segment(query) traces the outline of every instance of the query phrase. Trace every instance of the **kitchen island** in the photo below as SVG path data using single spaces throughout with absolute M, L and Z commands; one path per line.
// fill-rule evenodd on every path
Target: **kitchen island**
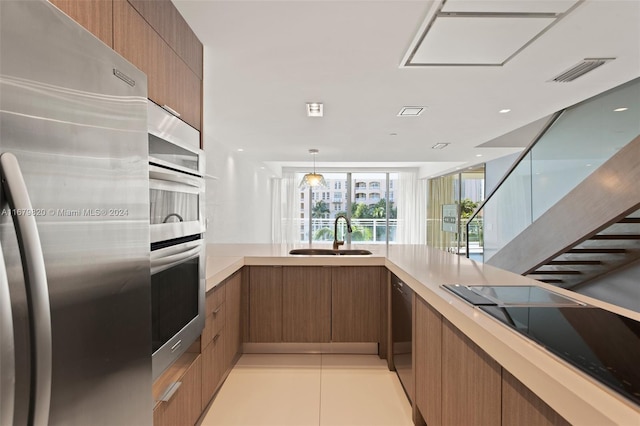
M 215 244 L 207 246 L 207 292 L 245 266 L 383 266 L 410 286 L 419 298 L 440 314 L 443 320 L 452 325 L 562 417 L 572 424 L 583 425 L 600 425 L 609 424 L 632 425 L 640 424 L 640 407 L 557 357 L 545 349 L 440 287 L 445 284 L 539 286 L 640 322 L 640 314 L 543 283 L 458 256 L 423 246 L 399 245 L 360 245 L 356 247 L 369 249 L 374 254 L 366 256 L 302 256 L 289 254 L 290 249 L 307 247 L 303 245 L 254 244 L 238 245 Z

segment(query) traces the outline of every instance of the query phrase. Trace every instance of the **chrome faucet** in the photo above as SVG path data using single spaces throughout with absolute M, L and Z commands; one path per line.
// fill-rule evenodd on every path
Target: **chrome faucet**
M 350 233 L 352 232 L 352 228 L 349 220 L 345 215 L 341 214 L 340 214 L 336 216 L 334 224 L 334 233 L 333 250 L 337 250 L 340 245 L 344 245 L 344 240 L 342 241 L 338 241 L 337 237 L 338 223 L 339 219 L 342 218 L 344 219 L 347 225 L 347 232 Z

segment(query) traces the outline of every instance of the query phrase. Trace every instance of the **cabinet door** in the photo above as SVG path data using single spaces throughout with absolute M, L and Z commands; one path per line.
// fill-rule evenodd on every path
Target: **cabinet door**
M 415 352 L 415 402 L 422 416 L 428 425 L 442 425 L 442 319 L 439 313 L 419 297 L 416 295 L 415 314 L 415 340 L 414 344 Z
M 251 342 L 282 342 L 282 267 L 264 266 L 250 266 L 249 313 L 250 328 L 249 333 Z
M 113 48 L 113 22 L 112 18 L 113 14 L 112 4 L 112 0 L 48 0 L 53 4 L 109 46 Z
M 160 105 L 167 105 L 168 92 L 170 81 L 167 51 L 168 47 L 165 43 L 136 10 L 125 0 L 113 0 L 113 49 L 119 53 L 147 75 L 148 91 L 148 97 Z
M 442 332 L 442 424 L 451 425 L 479 425 L 488 426 L 501 424 L 501 366 L 474 343 L 452 324 L 444 318 Z
M 282 341 L 287 342 L 329 342 L 331 337 L 331 268 L 325 267 L 292 267 L 283 267 L 283 286 Z
M 225 337 L 224 332 L 219 332 L 211 341 L 202 352 L 202 393 L 201 410 L 205 409 L 209 403 L 215 392 L 226 370 L 225 365 L 224 353 L 225 343 Z
M 242 341 L 241 330 L 241 292 L 242 276 L 239 271 L 229 279 L 226 284 L 226 314 L 225 337 L 225 370 L 231 368 L 234 361 L 241 348 Z
M 200 131 L 201 113 L 201 81 L 160 36 L 145 20 L 132 5 L 125 0 L 113 0 L 113 48 L 147 75 L 148 97 L 161 106 L 167 106 L 179 113 L 180 118 Z
M 524 385 L 506 370 L 502 369 L 502 425 L 526 425 L 524 424 L 543 426 L 567 426 L 571 424 L 569 423 Z
M 332 272 L 332 327 L 331 340 L 335 342 L 378 342 L 380 334 L 380 281 L 381 273 L 379 267 L 333 267 Z
M 163 426 L 194 425 L 201 413 L 202 372 L 201 357 L 199 354 L 187 370 L 180 380 L 181 385 L 173 395 L 169 401 L 161 403 L 153 412 L 153 422 L 154 426 Z

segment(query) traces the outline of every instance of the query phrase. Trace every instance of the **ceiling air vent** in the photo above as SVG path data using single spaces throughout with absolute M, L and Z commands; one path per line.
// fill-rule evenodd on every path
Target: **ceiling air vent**
M 585 58 L 583 61 L 574 66 L 558 75 L 550 80 L 554 82 L 570 82 L 601 66 L 610 61 L 614 60 L 616 58 Z

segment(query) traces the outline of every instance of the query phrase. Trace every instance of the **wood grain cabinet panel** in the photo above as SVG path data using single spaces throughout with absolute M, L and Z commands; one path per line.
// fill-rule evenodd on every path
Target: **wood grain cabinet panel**
M 203 46 L 195 34 L 170 0 L 128 0 L 130 4 L 134 7 L 186 64 L 199 79 L 202 80 L 203 64 Z
M 294 266 L 283 268 L 283 286 L 282 341 L 287 342 L 301 342 L 305 343 L 318 342 L 330 342 L 331 336 L 331 268 L 325 267 L 313 267 L 307 266 L 299 267 Z
M 128 1 L 124 0 L 113 0 L 113 48 L 147 75 L 148 83 L 148 97 L 161 106 L 166 105 L 179 113 L 182 120 L 199 130 L 201 126 L 201 81 Z
M 250 342 L 282 342 L 282 286 L 283 268 L 270 266 L 250 266 L 249 300 Z
M 193 426 L 200 416 L 201 412 L 202 372 L 201 355 L 197 357 L 185 373 L 180 380 L 181 385 L 169 401 L 161 403 L 153 412 L 153 422 L 154 426 Z
M 380 300 L 381 272 L 379 267 L 333 267 L 332 272 L 332 327 L 331 340 L 335 342 L 378 342 L 380 337 Z
M 443 425 L 442 418 L 442 318 L 439 312 L 425 302 L 420 297 L 416 296 L 415 313 L 415 340 L 414 344 L 415 352 L 415 402 L 422 416 L 428 425 Z
M 452 324 L 444 318 L 442 332 L 442 425 L 478 425 L 489 426 L 501 424 L 501 366 Z
M 502 425 L 513 425 L 560 426 L 567 426 L 571 424 L 566 420 L 544 402 L 522 383 L 506 370 L 502 369 Z
M 53 4 L 109 46 L 113 48 L 113 17 L 112 0 L 48 0 Z
M 201 410 L 205 409 L 209 403 L 220 383 L 226 370 L 224 353 L 225 343 L 225 336 L 223 331 L 215 336 L 202 352 L 202 391 Z
M 225 342 L 224 357 L 225 369 L 231 368 L 237 356 L 241 350 L 242 341 L 241 328 L 241 307 L 242 285 L 242 272 L 238 272 L 226 282 L 226 302 Z

